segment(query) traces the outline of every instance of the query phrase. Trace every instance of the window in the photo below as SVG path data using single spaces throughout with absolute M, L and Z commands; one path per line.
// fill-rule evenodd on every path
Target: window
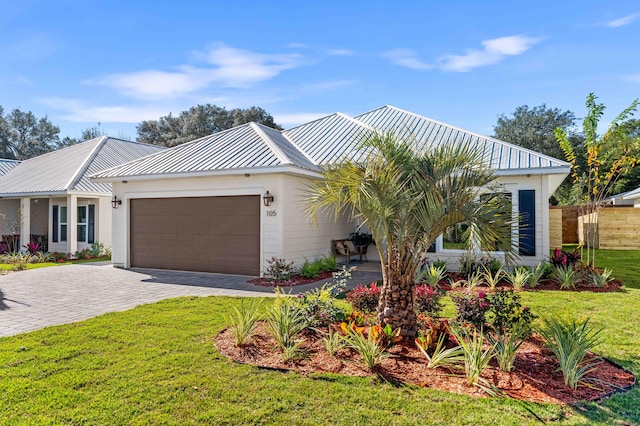
M 63 242 L 67 241 L 67 206 L 54 206 L 53 214 L 54 226 L 54 242 Z
M 87 206 L 77 206 L 77 242 L 86 242 L 87 238 Z
M 443 249 L 448 250 L 454 249 L 463 250 L 467 248 L 468 244 L 466 232 L 468 225 L 464 224 L 457 224 L 446 229 L 442 236 L 443 236 Z
M 512 208 L 512 194 L 509 192 L 498 192 L 496 193 L 488 193 L 480 195 L 480 199 L 483 204 L 493 203 L 495 207 L 495 216 L 504 216 L 505 220 L 509 220 L 513 216 Z M 504 236 L 502 240 L 497 241 L 492 245 L 487 247 L 483 246 L 481 250 L 488 251 L 503 251 L 512 245 L 512 236 L 510 231 L 509 234 Z M 499 205 L 503 208 L 498 208 Z
M 84 206 L 78 206 L 77 211 L 77 241 L 82 242 L 93 243 L 95 240 L 95 205 L 86 205 Z

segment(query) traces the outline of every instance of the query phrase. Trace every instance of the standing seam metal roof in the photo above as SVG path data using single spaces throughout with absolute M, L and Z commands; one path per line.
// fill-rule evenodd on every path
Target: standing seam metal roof
M 4 159 L 0 159 L 0 177 L 2 177 L 5 175 L 19 164 L 20 164 L 20 160 Z
M 210 172 L 224 170 L 260 168 L 289 165 L 308 170 L 318 171 L 321 165 L 334 164 L 348 159 L 359 162 L 366 154 L 357 148 L 364 134 L 371 131 L 394 131 L 401 137 L 415 137 L 418 149 L 428 149 L 444 143 L 466 143 L 481 147 L 487 164 L 498 171 L 509 171 L 556 168 L 566 171 L 568 163 L 501 141 L 470 132 L 390 106 L 384 106 L 352 118 L 340 113 L 335 113 L 281 132 L 255 123 L 244 124 L 170 149 L 138 160 L 97 173 L 92 177 L 101 178 L 111 178 L 183 173 Z
M 14 194 L 34 194 L 62 193 L 68 191 L 73 191 L 107 193 L 111 193 L 111 184 L 99 183 L 89 180 L 88 176 L 108 166 L 128 162 L 144 156 L 165 149 L 161 147 L 111 138 L 104 136 L 29 159 L 22 162 L 15 167 L 0 180 L 0 196 L 10 196 Z

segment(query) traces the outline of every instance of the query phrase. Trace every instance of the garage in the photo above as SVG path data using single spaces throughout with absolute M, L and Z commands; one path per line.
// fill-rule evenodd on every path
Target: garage
M 130 261 L 132 267 L 208 272 L 257 276 L 260 272 L 260 211 L 261 201 L 258 195 L 244 196 L 190 197 L 172 198 L 142 198 L 130 200 Z

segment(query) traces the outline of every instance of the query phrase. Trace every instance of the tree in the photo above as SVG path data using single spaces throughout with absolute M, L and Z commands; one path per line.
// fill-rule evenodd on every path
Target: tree
M 598 214 L 603 202 L 618 179 L 624 175 L 640 161 L 636 154 L 638 150 L 638 140 L 632 141 L 626 135 L 625 128 L 620 125 L 637 111 L 638 99 L 634 100 L 631 105 L 620 113 L 609 126 L 605 134 L 598 136 L 597 127 L 606 107 L 601 103 L 597 103 L 595 94 L 589 93 L 586 102 L 587 114 L 583 121 L 583 128 L 585 139 L 586 159 L 585 157 L 586 168 L 583 172 L 578 166 L 578 157 L 564 129 L 558 127 L 554 132 L 558 143 L 564 153 L 567 160 L 572 166 L 572 176 L 574 183 L 585 189 L 579 211 L 580 216 L 585 216 L 588 221 L 585 225 L 586 263 L 591 266 L 595 266 L 595 239 L 597 234 Z M 606 165 L 603 161 L 603 155 L 616 146 L 616 155 Z
M 562 111 L 557 108 L 550 108 L 543 104 L 530 109 L 526 104 L 516 108 L 511 117 L 500 115 L 494 129 L 493 137 L 508 142 L 557 158 L 563 158 L 563 153 L 556 141 L 554 132 L 555 128 L 562 128 L 575 140 L 571 140 L 575 149 L 583 140 L 572 131 L 575 121 L 574 113 L 568 110 Z
M 229 110 L 215 105 L 208 104 L 193 106 L 189 110 L 181 112 L 177 117 L 170 114 L 157 120 L 142 121 L 137 127 L 137 140 L 141 142 L 171 147 L 249 122 L 254 121 L 276 129 L 282 128 L 274 122 L 274 118 L 263 109 L 258 107 L 253 107 L 245 109 L 235 109 Z
M 361 217 L 371 232 L 381 259 L 383 283 L 377 314 L 379 324 L 388 324 L 406 337 L 415 336 L 416 330 L 413 289 L 415 273 L 429 247 L 446 229 L 460 223 L 466 224 L 478 247 L 493 247 L 511 236 L 512 215 L 507 197 L 491 197 L 487 200 L 480 200 L 480 193 L 494 182 L 495 174 L 481 161 L 482 153 L 468 145 L 443 144 L 424 153 L 416 153 L 413 140 L 401 140 L 391 134 L 371 133 L 363 139 L 360 149 L 368 154 L 362 162 L 347 161 L 336 166 L 327 166 L 323 173 L 323 178 L 310 185 L 307 200 L 307 213 L 314 219 L 320 211 L 328 211 L 336 220 L 345 213 Z M 505 249 L 509 255 L 513 253 L 513 247 Z
M 60 141 L 59 137 L 60 129 L 48 120 L 47 116 L 39 119 L 30 111 L 24 112 L 19 109 L 15 109 L 7 114 L 3 114 L 4 110 L 0 107 L 0 151 L 0 155 L 6 158 L 23 160 L 49 152 L 58 147 Z
M 97 138 L 105 135 L 105 133 L 100 127 L 101 123 L 99 121 L 96 126 L 89 127 L 83 130 L 81 134 L 80 138 L 75 138 L 67 136 L 60 141 L 60 147 L 65 147 L 77 144 L 78 143 Z

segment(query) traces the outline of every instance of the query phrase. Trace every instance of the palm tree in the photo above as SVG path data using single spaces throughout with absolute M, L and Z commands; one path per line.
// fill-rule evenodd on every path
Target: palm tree
M 496 247 L 500 242 L 510 239 L 512 219 L 509 202 L 502 196 L 489 197 L 481 201 L 478 196 L 495 181 L 495 174 L 483 163 L 480 151 L 464 144 L 443 144 L 420 153 L 413 138 L 400 138 L 390 133 L 371 133 L 364 137 L 359 148 L 364 154 L 364 161 L 348 161 L 324 168 L 323 178 L 310 185 L 306 205 L 308 214 L 315 219 L 320 211 L 329 212 L 336 220 L 345 213 L 363 218 L 376 242 L 381 261 L 383 284 L 377 314 L 378 323 L 401 329 L 402 336 L 413 337 L 416 333 L 416 320 L 413 295 L 414 275 L 422 260 L 423 255 L 441 233 L 450 227 L 460 223 L 468 224 L 467 232 L 477 248 Z M 507 249 L 509 256 L 514 249 Z

